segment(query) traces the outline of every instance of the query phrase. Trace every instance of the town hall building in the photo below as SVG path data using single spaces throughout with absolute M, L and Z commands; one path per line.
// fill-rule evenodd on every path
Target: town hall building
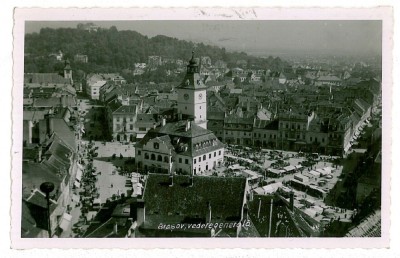
M 199 66 L 192 53 L 192 58 L 187 66 L 187 72 L 181 84 L 177 87 L 178 93 L 178 108 L 177 121 L 167 123 L 165 118 L 162 119 L 161 126 L 153 128 L 146 134 L 144 138 L 135 145 L 135 152 L 136 162 L 138 170 L 142 170 L 153 173 L 166 173 L 170 174 L 174 173 L 192 175 L 200 174 L 205 171 L 215 169 L 223 164 L 224 152 L 224 144 L 217 138 L 213 132 L 207 129 L 207 124 L 206 87 L 201 80 L 199 72 Z

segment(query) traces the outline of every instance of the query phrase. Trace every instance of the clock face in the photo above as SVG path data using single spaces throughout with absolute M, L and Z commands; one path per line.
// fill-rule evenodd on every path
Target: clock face
M 184 95 L 184 99 L 187 100 L 189 99 L 189 96 L 186 92 Z
M 198 96 L 199 99 L 201 100 L 203 96 L 201 92 Z

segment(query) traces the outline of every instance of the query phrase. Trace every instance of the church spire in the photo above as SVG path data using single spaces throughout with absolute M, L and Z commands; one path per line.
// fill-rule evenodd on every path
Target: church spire
M 199 73 L 199 67 L 197 62 L 194 56 L 195 51 L 193 49 L 192 54 L 192 56 L 190 60 L 188 65 L 187 66 L 187 74 L 190 74 Z

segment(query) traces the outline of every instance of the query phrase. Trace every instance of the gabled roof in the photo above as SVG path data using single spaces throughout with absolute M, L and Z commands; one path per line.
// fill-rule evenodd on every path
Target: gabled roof
M 189 137 L 191 138 L 212 133 L 211 131 L 203 128 L 199 126 L 192 122 L 189 123 L 191 123 L 190 127 L 187 131 L 185 130 L 187 122 L 187 121 L 183 120 L 181 121 L 168 123 L 164 126 L 159 128 L 158 132 L 162 134 L 167 134 L 176 136 Z
M 156 123 L 157 121 L 155 116 L 153 115 L 155 114 L 138 114 L 137 117 L 137 122 L 135 123 Z
M 146 183 L 144 195 L 146 214 L 152 214 L 156 213 L 160 215 L 167 216 L 170 214 L 178 214 L 186 216 L 188 218 L 205 218 L 209 210 L 209 205 L 211 208 L 212 218 L 227 221 L 239 221 L 241 218 L 241 214 L 245 195 L 246 179 L 238 177 L 217 177 L 193 176 L 193 185 L 191 185 L 189 176 L 173 175 L 173 185 L 169 186 L 169 175 L 154 174 L 150 174 Z

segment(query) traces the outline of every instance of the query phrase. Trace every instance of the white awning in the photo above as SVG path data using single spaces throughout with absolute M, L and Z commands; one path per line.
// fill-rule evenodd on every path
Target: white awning
M 79 167 L 78 165 L 76 176 L 76 180 L 81 181 L 82 175 L 82 171 Z
M 59 227 L 65 231 L 66 230 L 67 230 L 71 222 L 72 218 L 72 216 L 70 214 L 66 213 L 64 213 L 60 223 L 59 226 Z
M 80 182 L 76 181 L 75 180 L 74 184 L 76 188 L 80 188 Z
M 77 195 L 73 194 L 72 196 L 72 200 L 75 202 L 79 202 L 80 201 L 80 197 Z

